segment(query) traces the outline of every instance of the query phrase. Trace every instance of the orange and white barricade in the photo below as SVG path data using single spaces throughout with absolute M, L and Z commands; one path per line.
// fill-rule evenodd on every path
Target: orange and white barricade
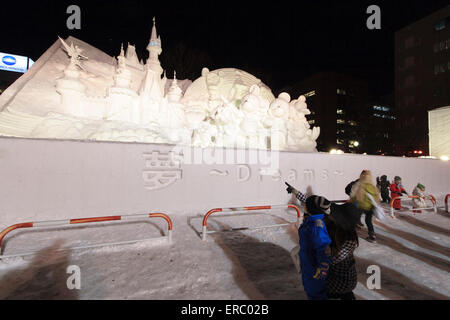
M 432 206 L 428 207 L 418 207 L 410 206 L 412 207 L 402 205 L 402 209 L 404 207 L 414 212 L 416 211 L 433 209 L 436 214 L 437 212 L 437 206 L 435 197 L 432 195 L 427 195 L 426 194 L 425 199 L 431 200 Z M 420 198 L 419 196 L 410 195 L 408 196 L 403 196 L 392 198 L 391 202 L 390 203 L 390 213 L 392 218 L 396 217 L 395 216 L 394 213 L 394 209 L 393 207 L 394 201 L 401 200 L 408 200 Z
M 241 207 L 221 208 L 217 208 L 209 210 L 204 216 L 202 226 L 202 240 L 206 242 L 206 234 L 220 232 L 218 231 L 207 231 L 207 221 L 210 216 L 215 213 L 220 212 L 232 212 L 255 211 L 280 209 L 286 208 L 285 209 L 291 208 L 296 210 L 297 214 L 297 226 L 300 226 L 301 220 L 301 212 L 298 206 L 291 204 L 286 205 L 267 205 L 261 206 Z M 258 227 L 254 227 L 244 228 L 247 230 L 259 229 L 266 228 L 286 226 L 292 223 L 285 223 L 283 224 L 269 225 Z
M 60 220 L 42 221 L 21 223 L 10 226 L 0 232 L 0 259 L 10 257 L 30 255 L 35 253 L 37 251 L 14 255 L 2 255 L 2 242 L 5 236 L 12 231 L 17 229 L 28 228 L 60 227 L 72 225 L 76 224 L 93 223 L 113 221 L 119 221 L 126 222 L 140 220 L 147 218 L 153 218 L 157 217 L 162 218 L 168 223 L 168 230 L 166 235 L 160 238 L 170 244 L 172 241 L 172 233 L 173 227 L 172 220 L 165 213 L 152 213 L 148 214 L 137 214 L 129 215 L 111 216 L 99 217 L 83 218 L 64 220 Z M 104 243 L 78 247 L 66 248 L 60 250 L 69 250 L 89 248 L 111 245 L 129 244 L 144 241 L 155 240 L 158 238 L 150 238 L 152 239 L 134 240 L 116 242 Z

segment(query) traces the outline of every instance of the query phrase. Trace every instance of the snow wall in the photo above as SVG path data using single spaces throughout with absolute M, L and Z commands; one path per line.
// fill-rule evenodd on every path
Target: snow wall
M 261 152 L 257 154 L 244 150 L 216 149 L 215 159 L 211 157 L 213 149 L 186 149 L 182 151 L 184 157 L 178 162 L 169 159 L 168 153 L 179 154 L 181 150 L 174 150 L 174 146 L 150 144 L 28 139 L 0 137 L 0 228 L 20 222 L 153 212 L 164 212 L 170 215 L 183 214 L 195 215 L 204 213 L 209 209 L 217 207 L 244 206 L 271 204 L 286 204 L 290 198 L 285 191 L 284 180 L 303 191 L 310 185 L 315 194 L 323 195 L 331 200 L 346 199 L 344 189 L 347 183 L 357 178 L 363 169 L 372 170 L 374 177 L 386 174 L 390 181 L 396 175 L 401 176 L 409 193 L 419 181 L 427 187 L 427 191 L 436 196 L 441 206 L 445 194 L 450 193 L 450 163 L 441 160 L 357 155 L 352 154 L 334 155 L 322 153 Z
M 429 125 L 429 147 L 430 155 L 437 157 L 445 156 L 450 157 L 450 106 L 440 108 L 428 111 Z

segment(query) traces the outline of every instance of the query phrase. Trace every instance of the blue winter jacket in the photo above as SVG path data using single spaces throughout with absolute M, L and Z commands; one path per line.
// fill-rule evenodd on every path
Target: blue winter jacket
M 299 239 L 300 249 L 299 254 L 301 266 L 303 285 L 309 300 L 323 300 L 327 299 L 327 284 L 326 279 L 330 262 L 330 258 L 326 253 L 326 248 L 330 245 L 331 241 L 326 228 L 325 224 L 323 220 L 325 214 L 311 215 L 301 226 L 299 229 Z

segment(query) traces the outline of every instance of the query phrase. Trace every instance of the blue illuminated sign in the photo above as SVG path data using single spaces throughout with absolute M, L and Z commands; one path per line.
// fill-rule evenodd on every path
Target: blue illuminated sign
M 28 57 L 16 55 L 5 53 L 0 52 L 0 70 L 10 71 L 14 72 L 25 73 L 31 66 L 34 62 L 30 59 Z

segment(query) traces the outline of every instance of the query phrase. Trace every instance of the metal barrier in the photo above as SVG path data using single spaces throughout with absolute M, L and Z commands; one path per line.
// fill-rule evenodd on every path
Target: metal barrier
M 403 196 L 392 198 L 390 204 L 390 209 L 391 217 L 394 218 L 394 209 L 393 207 L 394 201 L 400 200 L 398 201 L 404 200 L 415 199 L 420 198 L 422 197 L 411 195 L 407 196 Z M 424 197 L 427 198 L 433 203 L 432 207 L 417 208 L 413 207 L 405 207 L 413 211 L 433 209 L 436 214 L 437 212 L 436 198 L 432 195 L 428 195 Z
M 301 220 L 301 212 L 298 206 L 291 204 L 287 205 L 273 205 L 259 206 L 245 207 L 223 208 L 218 208 L 212 209 L 205 214 L 203 219 L 202 228 L 202 240 L 205 241 L 207 233 L 215 233 L 219 231 L 207 231 L 207 221 L 209 217 L 214 213 L 219 212 L 248 211 L 265 210 L 269 210 L 285 208 L 291 208 L 296 210 L 297 214 L 297 226 L 300 226 Z M 278 227 L 283 226 L 290 225 L 290 223 L 284 223 L 286 224 L 281 224 L 264 226 L 252 228 L 246 228 L 246 230 L 259 229 L 263 228 Z
M 450 196 L 450 194 L 447 194 L 445 198 L 445 209 L 447 213 L 449 212 L 448 207 L 448 199 Z
M 54 227 L 56 227 L 77 224 L 113 221 L 127 221 L 138 220 L 144 218 L 150 218 L 159 217 L 165 219 L 168 225 L 168 230 L 167 235 L 162 238 L 167 238 L 168 243 L 172 243 L 172 233 L 173 225 L 171 220 L 165 213 L 151 213 L 149 214 L 138 214 L 130 215 L 112 216 L 100 217 L 84 218 L 65 220 L 60 220 L 44 221 L 21 223 L 10 226 L 0 232 L 0 259 L 8 257 L 28 255 L 35 253 L 31 252 L 17 255 L 8 255 L 10 256 L 1 255 L 2 251 L 2 242 L 5 236 L 12 231 L 17 229 L 24 228 Z M 68 248 L 62 250 L 69 250 L 85 248 L 99 247 L 109 245 L 129 244 L 143 241 L 147 241 L 150 239 L 145 239 L 143 240 L 134 240 L 118 242 L 97 244 L 88 246 Z

